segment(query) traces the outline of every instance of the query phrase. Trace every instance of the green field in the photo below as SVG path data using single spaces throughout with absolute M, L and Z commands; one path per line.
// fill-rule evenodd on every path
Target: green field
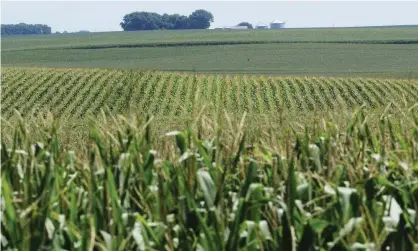
M 173 73 L 154 71 L 88 69 L 80 68 L 75 69 L 35 68 L 6 68 L 2 68 L 2 87 L 1 112 L 4 119 L 13 121 L 17 112 L 27 118 L 37 117 L 49 112 L 53 116 L 63 121 L 64 131 L 62 135 L 71 149 L 85 149 L 88 132 L 87 121 L 101 116 L 102 111 L 112 114 L 123 114 L 129 117 L 136 115 L 141 117 L 154 116 L 154 129 L 156 134 L 172 130 L 183 130 L 200 116 L 204 116 L 215 121 L 227 113 L 231 121 L 239 121 L 245 112 L 248 120 L 245 128 L 251 132 L 249 137 L 267 139 L 262 134 L 262 130 L 274 130 L 279 136 L 287 128 L 294 127 L 297 123 L 310 127 L 313 122 L 321 120 L 332 120 L 343 128 L 354 110 L 363 106 L 368 111 L 370 120 L 376 125 L 379 115 L 386 109 L 398 120 L 398 110 L 407 109 L 418 102 L 418 79 L 379 78 L 299 77 L 282 77 L 262 75 L 245 76 L 180 73 Z M 2 133 L 9 136 L 13 131 L 12 127 L 4 126 Z M 111 127 L 113 123 L 103 122 Z
M 164 44 L 175 44 L 179 45 L 184 44 L 212 42 L 225 43 L 233 42 L 237 43 L 250 42 L 316 42 L 371 43 L 375 42 L 388 43 L 395 41 L 407 43 L 418 43 L 418 32 L 414 26 L 413 28 L 344 28 L 322 29 L 301 29 L 267 30 L 229 31 L 215 30 L 164 31 L 112 32 L 81 34 L 17 36 L 2 37 L 2 51 L 42 49 L 73 48 L 86 48 L 104 46 L 102 47 L 130 45 L 156 46 Z
M 159 31 L 137 32 L 117 32 L 75 35 L 23 36 L 2 38 L 2 66 L 25 67 L 121 68 L 150 69 L 169 71 L 192 71 L 208 73 L 265 74 L 323 76 L 375 76 L 408 78 L 418 76 L 418 32 L 416 28 L 344 28 L 340 29 L 293 29 L 260 31 L 256 30 L 248 31 Z
M 2 37 L 1 102 L 1 248 L 5 250 L 168 250 L 239 250 L 362 251 L 383 250 L 418 251 L 418 28 L 347 28 L 343 29 L 293 29 L 261 31 L 178 31 L 122 32 L 68 35 Z

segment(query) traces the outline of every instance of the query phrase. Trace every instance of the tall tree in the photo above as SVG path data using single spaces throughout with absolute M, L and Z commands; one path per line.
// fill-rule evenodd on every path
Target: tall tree
M 139 30 L 154 30 L 163 28 L 163 24 L 161 16 L 159 14 L 150 12 L 134 12 L 124 16 L 123 20 L 120 24 L 122 28 L 126 31 Z
M 175 20 L 174 27 L 174 29 L 189 29 L 189 20 L 187 16 L 183 16 L 183 15 L 179 17 Z
M 187 29 L 188 27 L 188 17 L 182 15 L 176 14 L 171 15 L 167 14 L 165 14 L 162 16 L 162 20 L 164 24 L 164 28 L 167 29 Z
M 191 29 L 206 29 L 210 27 L 210 23 L 214 21 L 214 17 L 213 17 L 212 13 L 202 9 L 201 9 L 194 11 L 189 17 L 189 25 Z

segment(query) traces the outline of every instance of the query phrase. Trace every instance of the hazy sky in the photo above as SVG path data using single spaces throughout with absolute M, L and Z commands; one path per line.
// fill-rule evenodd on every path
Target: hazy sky
M 213 13 L 215 20 L 211 27 L 235 25 L 242 21 L 247 21 L 255 25 L 260 22 L 268 24 L 272 20 L 286 21 L 286 27 L 362 26 L 369 25 L 418 24 L 418 1 L 401 2 L 375 1 L 287 1 L 150 1 L 126 1 L 122 2 L 110 1 L 14 1 L 1 1 L 1 23 L 37 23 L 46 24 L 52 27 L 53 32 L 66 30 L 70 32 L 79 30 L 100 31 L 117 31 L 121 29 L 119 24 L 125 14 L 135 11 L 148 11 L 152 12 L 188 15 L 196 9 L 205 9 Z

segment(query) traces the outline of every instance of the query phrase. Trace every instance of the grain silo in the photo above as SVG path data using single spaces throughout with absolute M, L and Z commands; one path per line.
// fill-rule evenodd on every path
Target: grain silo
M 280 29 L 284 28 L 285 24 L 286 23 L 278 20 L 275 20 L 270 23 L 270 28 L 273 29 Z
M 268 29 L 268 26 L 267 25 L 263 23 L 258 23 L 260 24 L 257 24 L 255 28 L 258 29 Z

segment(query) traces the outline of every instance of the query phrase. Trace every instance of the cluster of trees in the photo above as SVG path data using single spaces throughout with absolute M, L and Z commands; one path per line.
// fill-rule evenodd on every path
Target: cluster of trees
M 122 22 L 120 24 L 124 31 L 145 30 L 158 30 L 165 29 L 169 30 L 184 29 L 206 29 L 210 27 L 210 23 L 214 21 L 213 14 L 205 10 L 200 9 L 193 12 L 191 15 L 187 16 L 176 14 L 165 14 L 161 15 L 157 13 L 149 12 L 135 12 L 125 15 Z
M 1 35 L 18 35 L 37 34 L 51 34 L 51 27 L 41 24 L 32 24 L 21 23 L 17 24 L 2 24 L 1 27 Z

